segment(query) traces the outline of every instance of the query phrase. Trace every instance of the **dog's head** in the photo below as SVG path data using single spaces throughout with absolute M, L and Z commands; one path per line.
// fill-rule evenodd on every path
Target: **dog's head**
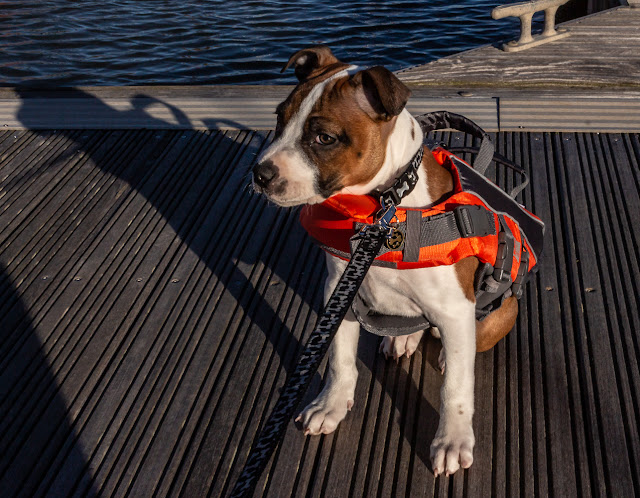
M 327 46 L 315 46 L 297 52 L 290 58 L 283 71 L 293 65 L 299 83 L 287 99 L 277 107 L 277 125 L 273 142 L 261 155 L 253 171 L 253 182 L 255 190 L 263 193 L 276 204 L 288 206 L 321 202 L 333 194 L 351 186 L 364 185 L 374 177 L 384 162 L 386 146 L 397 117 L 403 111 L 411 91 L 388 70 L 382 67 L 360 70 L 339 61 Z

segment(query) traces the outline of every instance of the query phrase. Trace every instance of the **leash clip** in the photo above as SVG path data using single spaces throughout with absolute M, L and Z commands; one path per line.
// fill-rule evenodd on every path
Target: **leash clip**
M 396 212 L 396 207 L 394 203 L 390 200 L 385 204 L 381 196 L 380 200 L 382 207 L 377 216 L 376 225 L 380 226 L 382 230 L 386 232 L 386 237 L 388 238 L 392 237 L 396 229 L 392 224 L 393 219 L 395 218 Z
M 383 207 L 377 212 L 375 221 L 371 224 L 364 224 L 356 237 L 359 238 L 368 230 L 373 229 L 384 235 L 387 239 L 391 238 L 397 229 L 392 225 L 396 212 L 395 204 L 391 201 L 389 201 L 385 204 L 381 199 L 381 203 Z

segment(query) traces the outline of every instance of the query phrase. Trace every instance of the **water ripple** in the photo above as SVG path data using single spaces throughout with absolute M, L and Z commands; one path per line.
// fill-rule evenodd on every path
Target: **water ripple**
M 468 0 L 455 3 L 443 0 L 409 2 L 401 0 L 390 1 L 338 0 L 323 4 L 317 1 L 237 0 L 182 0 L 178 2 L 154 0 L 85 0 L 79 3 L 63 0 L 0 1 L 0 85 L 22 85 L 31 84 L 53 86 L 89 85 L 267 83 L 292 83 L 291 75 L 281 75 L 278 71 L 293 52 L 313 43 L 328 43 L 340 59 L 364 65 L 384 65 L 394 70 L 419 64 L 477 46 L 517 37 L 517 22 L 493 21 L 489 15 L 493 6 L 510 1 Z

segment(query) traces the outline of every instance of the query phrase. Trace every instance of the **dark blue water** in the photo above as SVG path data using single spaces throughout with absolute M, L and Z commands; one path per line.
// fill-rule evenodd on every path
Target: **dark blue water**
M 491 8 L 511 1 L 482 0 L 376 1 L 353 0 L 335 1 L 179 0 L 0 0 L 0 85 L 44 85 L 53 86 L 165 84 L 292 83 L 292 74 L 280 75 L 279 70 L 294 51 L 314 43 L 328 43 L 341 60 L 365 65 L 384 65 L 393 70 L 419 64 L 484 44 L 515 38 L 519 30 L 517 22 L 491 20 Z

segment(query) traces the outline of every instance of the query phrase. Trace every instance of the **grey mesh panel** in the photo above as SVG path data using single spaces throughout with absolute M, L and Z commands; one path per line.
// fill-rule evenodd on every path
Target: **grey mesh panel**
M 458 228 L 455 216 L 453 212 L 446 213 L 432 216 L 423 219 L 420 236 L 420 245 L 424 247 L 446 243 L 461 238 L 460 230 Z

